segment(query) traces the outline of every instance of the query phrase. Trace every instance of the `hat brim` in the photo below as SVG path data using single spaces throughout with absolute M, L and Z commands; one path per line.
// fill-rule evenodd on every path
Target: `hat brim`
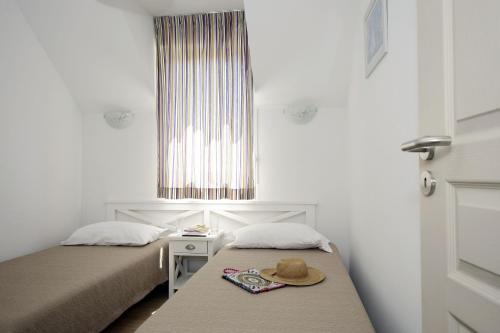
M 303 279 L 288 279 L 282 278 L 276 275 L 276 268 L 268 268 L 260 270 L 260 276 L 265 279 L 269 281 L 274 282 L 297 286 L 308 286 L 316 284 L 324 280 L 326 275 L 318 269 L 312 267 L 308 267 L 308 276 Z

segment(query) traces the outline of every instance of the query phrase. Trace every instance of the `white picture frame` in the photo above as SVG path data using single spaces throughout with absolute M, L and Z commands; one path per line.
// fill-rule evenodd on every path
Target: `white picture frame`
M 387 0 L 372 0 L 366 12 L 364 22 L 365 48 L 365 77 L 368 78 L 387 53 L 388 51 L 388 25 Z

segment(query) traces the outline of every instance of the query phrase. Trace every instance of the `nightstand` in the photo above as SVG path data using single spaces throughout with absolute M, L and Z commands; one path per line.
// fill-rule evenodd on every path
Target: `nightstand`
M 221 231 L 217 234 L 201 237 L 183 236 L 177 233 L 166 236 L 169 241 L 169 298 L 173 295 L 176 290 L 180 289 L 194 273 L 188 271 L 189 257 L 204 257 L 210 260 L 215 254 L 218 248 L 221 234 Z

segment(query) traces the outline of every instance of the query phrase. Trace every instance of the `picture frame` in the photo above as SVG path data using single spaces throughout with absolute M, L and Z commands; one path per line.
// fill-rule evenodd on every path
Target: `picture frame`
M 369 5 L 365 15 L 364 22 L 365 48 L 365 77 L 368 78 L 387 53 L 388 51 L 388 23 L 387 0 L 372 0 Z

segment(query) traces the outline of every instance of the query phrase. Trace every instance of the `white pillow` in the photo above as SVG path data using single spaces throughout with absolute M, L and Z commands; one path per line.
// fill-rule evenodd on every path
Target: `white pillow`
M 110 222 L 102 222 L 88 225 L 77 230 L 66 240 L 61 242 L 62 245 L 115 245 L 138 246 L 142 246 L 152 242 L 158 239 L 164 230 L 155 226 L 138 223 L 112 221 Z
M 244 248 L 265 248 L 288 249 L 296 249 L 319 248 L 326 252 L 332 252 L 328 239 L 307 225 L 295 223 L 260 223 L 241 228 L 234 231 L 234 241 L 228 244 L 229 247 Z

